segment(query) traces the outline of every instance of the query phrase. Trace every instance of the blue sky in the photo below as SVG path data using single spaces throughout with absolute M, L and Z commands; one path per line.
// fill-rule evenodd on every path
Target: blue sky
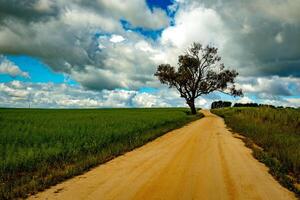
M 168 6 L 172 5 L 173 3 L 173 1 L 167 0 L 147 0 L 147 2 L 148 6 L 152 9 L 156 7 L 162 8 L 163 9 L 167 11 L 168 10 Z
M 289 106 L 300 106 L 300 83 L 299 79 L 300 61 L 300 49 L 299 44 L 300 22 L 297 10 L 300 6 L 299 2 L 280 2 L 275 5 L 269 0 L 262 2 L 248 2 L 243 4 L 228 2 L 220 2 L 204 0 L 200 3 L 193 0 L 178 1 L 148 0 L 131 0 L 122 6 L 112 2 L 108 4 L 103 0 L 86 5 L 74 0 L 67 1 L 33 0 L 32 6 L 12 5 L 11 1 L 0 2 L 3 12 L 0 18 L 0 92 L 1 106 L 24 107 L 26 98 L 32 93 L 37 93 L 35 107 L 78 107 L 89 107 L 111 106 L 111 107 L 184 106 L 184 102 L 175 91 L 162 86 L 153 75 L 158 64 L 169 63 L 176 66 L 178 57 L 193 41 L 217 46 L 225 66 L 235 69 L 240 73 L 237 84 L 245 93 L 245 97 L 236 99 L 221 93 L 217 93 L 199 98 L 198 106 L 208 107 L 211 102 L 218 99 L 243 102 L 255 102 Z M 253 16 L 251 10 L 254 6 L 258 15 Z
M 25 78 L 20 76 L 14 77 L 9 76 L 11 75 L 6 74 L 2 74 L 0 75 L 2 83 L 3 82 L 9 82 L 13 80 L 16 80 L 28 82 L 47 82 L 60 83 L 64 83 L 65 77 L 62 73 L 57 73 L 52 70 L 46 65 L 41 61 L 38 59 L 34 58 L 24 55 L 15 56 L 13 55 L 7 55 L 7 59 L 8 59 L 17 65 L 22 71 L 26 71 L 30 74 L 30 78 Z

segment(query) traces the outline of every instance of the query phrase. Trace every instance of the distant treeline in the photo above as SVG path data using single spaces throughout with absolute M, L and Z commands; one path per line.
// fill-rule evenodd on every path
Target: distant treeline
M 227 107 L 231 107 L 231 106 L 234 107 L 260 107 L 277 108 L 289 108 L 294 109 L 291 107 L 286 107 L 280 106 L 276 107 L 273 105 L 264 104 L 250 103 L 236 103 L 232 106 L 232 103 L 228 101 L 214 101 L 211 105 L 211 109 L 222 108 Z
M 211 104 L 211 109 L 222 108 L 227 107 L 231 107 L 232 103 L 228 101 L 216 101 Z

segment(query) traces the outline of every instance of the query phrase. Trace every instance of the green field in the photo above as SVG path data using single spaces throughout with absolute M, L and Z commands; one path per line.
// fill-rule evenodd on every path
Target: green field
M 104 162 L 114 157 L 141 145 L 165 133 L 170 130 L 181 126 L 202 116 L 193 116 L 187 114 L 189 110 L 182 108 L 168 108 L 164 109 L 95 109 L 67 110 L 35 109 L 0 109 L 0 199 L 9 199 L 17 197 L 24 197 L 30 193 L 34 193 L 65 179 L 81 173 L 96 165 Z
M 263 151 L 258 148 L 254 148 L 254 156 L 256 157 L 270 167 L 270 172 L 284 185 L 299 195 L 300 193 L 299 188 L 294 187 L 294 183 L 300 182 L 300 109 L 294 109 L 256 108 L 225 108 L 221 109 L 214 109 L 212 112 L 224 118 L 226 123 L 233 131 L 248 137 L 248 146 L 254 147 L 251 143 L 253 142 L 263 148 Z

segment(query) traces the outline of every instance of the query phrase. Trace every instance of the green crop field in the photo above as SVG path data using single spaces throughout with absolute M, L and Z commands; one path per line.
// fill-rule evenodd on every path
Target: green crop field
M 285 108 L 287 109 L 264 108 L 224 108 L 222 109 L 214 109 L 212 112 L 224 118 L 227 125 L 236 132 L 245 136 L 253 142 L 263 148 L 263 151 L 258 149 L 254 149 L 254 156 L 256 157 L 270 167 L 270 172 L 284 185 L 299 195 L 300 193 L 299 188 L 295 187 L 293 183 L 300 182 L 300 109 L 293 109 Z
M 114 157 L 141 145 L 165 133 L 170 130 L 181 126 L 200 117 L 200 115 L 194 116 L 187 114 L 189 110 L 182 108 L 167 108 L 163 109 L 93 109 L 71 110 L 31 109 L 0 109 L 0 199 L 10 199 L 18 197 L 26 197 L 27 194 L 34 193 L 65 179 L 81 173 L 96 165 L 104 162 Z

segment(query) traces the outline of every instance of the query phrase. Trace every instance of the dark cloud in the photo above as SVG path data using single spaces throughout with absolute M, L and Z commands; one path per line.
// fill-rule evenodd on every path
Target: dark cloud
M 223 0 L 202 0 L 196 1 L 190 0 L 183 4 L 187 7 L 196 2 L 198 6 L 212 9 L 216 11 L 221 18 L 225 28 L 222 34 L 226 35 L 226 43 L 224 47 L 224 57 L 229 56 L 228 65 L 232 65 L 236 59 L 237 65 L 242 75 L 252 75 L 261 76 L 270 75 L 287 76 L 292 75 L 300 78 L 300 63 L 300 32 L 300 15 L 297 9 L 300 9 L 300 2 L 290 0 L 286 1 L 280 0 L 273 1 L 269 0 L 261 1 L 257 0 L 251 1 Z
M 21 21 L 27 23 L 31 22 L 35 22 L 43 20 L 47 20 L 49 17 L 53 17 L 57 16 L 59 12 L 59 8 L 55 6 L 55 4 L 50 2 L 52 2 L 53 1 L 27 0 L 21 0 L 23 1 L 15 0 L 1 0 L 0 3 L 0 23 L 12 19 Z
M 300 23 L 298 27 L 297 26 L 288 24 L 283 25 L 278 23 L 267 21 L 261 18 L 261 20 L 251 24 L 252 29 L 250 33 L 244 34 L 239 35 L 233 39 L 243 48 L 244 55 L 247 55 L 244 59 L 248 60 L 249 64 L 244 66 L 239 66 L 242 68 L 244 75 L 256 75 L 260 76 L 269 75 L 288 76 L 292 75 L 295 76 L 300 77 L 300 47 L 296 44 L 300 44 Z
M 300 90 L 296 88 L 299 88 L 300 84 L 300 80 L 299 78 L 287 77 L 271 76 L 268 76 L 264 77 L 248 77 L 246 78 L 242 77 L 238 78 L 238 84 L 240 88 L 242 88 L 245 93 L 260 96 L 294 96 L 299 95 L 300 91 Z

